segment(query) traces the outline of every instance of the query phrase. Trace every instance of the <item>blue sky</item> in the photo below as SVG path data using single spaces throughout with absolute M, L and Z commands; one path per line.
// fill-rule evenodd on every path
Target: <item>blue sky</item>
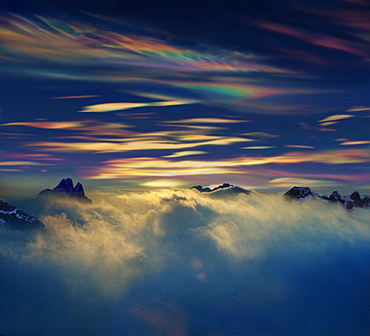
M 4 191 L 12 184 L 20 188 L 37 189 L 43 183 L 55 184 L 63 177 L 70 176 L 84 181 L 91 187 L 106 186 L 128 188 L 189 187 L 195 184 L 209 185 L 227 182 L 258 190 L 281 191 L 296 185 L 307 185 L 320 192 L 333 190 L 366 192 L 370 186 L 370 99 L 369 95 L 370 85 L 370 8 L 366 1 L 261 1 L 209 1 L 149 2 L 143 0 L 132 3 L 109 1 L 102 7 L 100 2 L 68 1 L 61 5 L 52 1 L 16 2 L 2 6 L 1 18 L 3 28 L 1 51 L 1 117 L 0 122 L 1 144 L 0 181 Z

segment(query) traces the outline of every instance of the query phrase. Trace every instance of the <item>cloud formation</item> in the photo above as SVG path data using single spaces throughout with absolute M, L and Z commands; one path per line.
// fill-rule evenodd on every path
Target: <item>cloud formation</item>
M 135 108 L 153 106 L 175 106 L 179 105 L 192 104 L 198 102 L 193 100 L 179 100 L 175 101 L 165 101 L 159 102 L 137 103 L 109 103 L 99 104 L 84 106 L 80 112 L 109 112 L 114 111 L 125 110 Z
M 349 212 L 336 204 L 332 205 L 324 201 L 299 203 L 286 201 L 282 196 L 254 193 L 250 195 L 229 193 L 209 195 L 186 189 L 176 191 L 164 189 L 158 191 L 111 194 L 96 192 L 91 194 L 94 203 L 89 206 L 63 200 L 42 204 L 28 204 L 46 225 L 46 231 L 28 234 L 4 229 L 0 237 L 2 280 L 1 297 L 4 309 L 0 317 L 2 333 L 19 336 L 32 332 L 41 336 L 87 334 L 93 336 L 131 334 L 189 335 L 194 334 L 296 334 L 311 335 L 317 333 L 363 335 L 367 330 L 367 312 L 368 269 L 370 232 L 367 209 Z
M 363 163 L 370 162 L 370 154 L 368 150 L 354 149 L 349 150 L 319 151 L 289 152 L 276 156 L 243 156 L 230 159 L 208 161 L 204 160 L 179 160 L 173 161 L 168 157 L 164 157 L 160 159 L 153 157 L 141 157 L 122 159 L 115 159 L 102 162 L 101 165 L 92 171 L 87 168 L 85 177 L 97 179 L 124 179 L 132 177 L 175 176 L 201 175 L 220 174 L 243 174 L 246 167 L 266 165 L 269 164 L 280 164 L 291 165 L 299 163 L 317 163 L 334 165 L 339 164 Z M 227 142 L 231 140 L 215 140 L 213 144 Z M 210 140 L 209 144 L 213 143 Z

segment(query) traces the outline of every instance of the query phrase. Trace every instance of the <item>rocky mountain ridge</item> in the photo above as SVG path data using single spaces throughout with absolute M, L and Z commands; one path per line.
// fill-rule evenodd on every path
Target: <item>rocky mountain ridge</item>
M 44 228 L 44 224 L 36 218 L 26 213 L 9 202 L 5 200 L 0 200 L 0 227 L 12 229 Z M 77 201 L 87 203 L 93 202 L 86 196 L 82 185 L 79 181 L 74 187 L 72 178 L 66 178 L 61 180 L 55 188 L 51 189 L 45 189 L 38 194 L 39 197 L 51 196 L 52 197 L 63 197 L 72 198 Z
M 308 187 L 299 187 L 295 186 L 286 192 L 284 196 L 290 199 L 294 199 L 298 201 L 302 201 L 309 198 L 323 199 L 331 202 L 340 204 L 349 210 L 356 208 L 366 208 L 370 207 L 370 197 L 365 194 L 362 198 L 357 190 L 349 195 L 341 196 L 338 190 L 333 191 L 330 196 L 324 195 L 320 195 L 314 192 Z
M 7 228 L 18 229 L 26 229 L 43 228 L 44 224 L 34 217 L 24 212 L 9 202 L 4 200 L 0 200 L 0 226 Z
M 285 198 L 299 202 L 312 199 L 322 200 L 339 204 L 350 210 L 357 208 L 370 208 L 370 197 L 366 195 L 360 196 L 359 192 L 356 191 L 346 196 L 341 196 L 337 190 L 333 191 L 330 196 L 317 194 L 308 187 L 299 187 L 295 186 L 289 190 L 284 195 Z M 29 215 L 12 204 L 7 201 L 0 199 L 0 227 L 15 229 L 44 228 L 44 224 L 33 216 Z M 38 195 L 50 195 L 55 196 L 70 197 L 76 200 L 91 203 L 92 201 L 85 196 L 84 190 L 82 184 L 78 182 L 75 187 L 71 178 L 61 179 L 59 184 L 53 189 L 45 189 Z M 251 192 L 240 187 L 236 187 L 228 183 L 225 183 L 214 188 L 204 187 L 198 185 L 191 188 L 203 193 L 209 194 L 210 197 L 225 197 L 242 193 L 249 195 Z
M 197 185 L 190 188 L 193 189 L 195 189 L 202 193 L 204 192 L 209 193 L 207 192 L 212 192 L 217 190 L 222 189 L 233 187 L 234 186 L 228 183 L 223 183 L 223 184 L 216 187 L 212 189 L 208 187 L 203 188 L 201 185 Z

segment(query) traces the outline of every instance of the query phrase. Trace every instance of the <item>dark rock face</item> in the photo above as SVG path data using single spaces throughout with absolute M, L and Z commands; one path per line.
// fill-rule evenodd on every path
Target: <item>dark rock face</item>
M 334 202 L 338 202 L 340 203 L 342 202 L 342 198 L 339 192 L 336 190 L 337 191 L 333 191 L 331 195 L 330 195 L 328 199 L 327 197 L 323 196 L 324 199 L 327 199 Z
M 73 182 L 71 178 L 65 178 L 67 179 L 62 179 L 59 183 L 53 190 L 59 192 L 69 195 L 71 195 L 74 193 L 74 189 Z
M 304 199 L 311 196 L 312 197 L 318 197 L 319 195 L 315 193 L 308 187 L 299 187 L 295 186 L 285 193 L 285 196 L 289 198 L 300 200 Z
M 203 188 L 203 187 L 199 185 L 197 186 L 192 187 L 191 189 L 195 189 L 202 193 L 206 193 L 210 195 L 208 196 L 215 199 L 218 198 L 224 198 L 233 197 L 242 194 L 246 195 L 250 195 L 251 191 L 244 189 L 240 187 L 236 187 L 228 183 L 223 183 L 223 184 L 216 187 L 212 189 L 208 187 Z
M 318 194 L 313 192 L 310 188 L 306 187 L 294 187 L 286 192 L 285 196 L 291 199 L 302 200 L 310 196 L 315 197 L 313 198 L 323 199 L 331 202 L 340 204 L 346 208 L 346 209 L 350 210 L 354 208 L 365 208 L 370 207 L 370 200 L 369 196 L 365 195 L 362 199 L 360 195 L 357 191 L 348 196 L 341 196 L 337 190 L 332 192 L 332 193 L 329 197 L 325 195 L 321 196 Z
M 200 192 L 212 192 L 217 190 L 220 189 L 228 188 L 234 186 L 228 183 L 223 183 L 223 184 L 219 186 L 212 189 L 211 189 L 208 187 L 203 188 L 201 185 L 194 186 L 190 189 L 195 189 L 199 191 Z
M 53 196 L 65 196 L 73 198 L 77 199 L 76 200 L 90 203 L 92 202 L 90 199 L 85 196 L 84 189 L 81 183 L 79 182 L 78 182 L 75 187 L 73 184 L 73 180 L 70 178 L 65 178 L 67 179 L 62 179 L 57 186 L 53 189 L 46 189 L 40 192 L 38 196 L 46 196 L 44 195 Z
M 325 196 L 322 196 L 322 198 L 328 200 L 332 202 L 336 202 L 343 205 L 344 206 L 349 210 L 357 207 L 361 208 L 365 208 L 370 207 L 370 200 L 369 196 L 365 195 L 362 199 L 360 195 L 357 191 L 356 191 L 351 194 L 352 195 L 346 196 L 342 196 L 337 192 L 339 191 L 334 191 L 329 197 Z
M 11 229 L 31 229 L 44 228 L 44 224 L 35 218 L 29 215 L 10 203 L 4 200 L 0 200 L 0 227 L 3 227 Z
M 198 186 L 194 186 L 190 189 L 195 189 L 199 191 L 200 192 L 211 192 L 212 190 L 208 187 L 204 188 L 200 185 L 196 185 Z

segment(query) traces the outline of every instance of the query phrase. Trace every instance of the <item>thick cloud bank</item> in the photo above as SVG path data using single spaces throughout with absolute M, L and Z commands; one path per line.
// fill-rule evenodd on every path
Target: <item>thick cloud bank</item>
M 61 200 L 39 206 L 39 217 L 45 224 L 46 230 L 39 232 L 23 232 L 15 230 L 0 230 L 0 298 L 1 302 L 0 333 L 9 336 L 37 335 L 41 336 L 162 335 L 177 336 L 194 335 L 285 335 L 353 335 L 367 335 L 370 331 L 368 320 L 370 309 L 370 209 L 359 209 L 349 212 L 340 206 L 323 201 L 291 202 L 278 195 L 232 193 L 202 194 L 195 190 L 163 191 L 118 194 L 92 194 L 93 204 L 82 204 Z

